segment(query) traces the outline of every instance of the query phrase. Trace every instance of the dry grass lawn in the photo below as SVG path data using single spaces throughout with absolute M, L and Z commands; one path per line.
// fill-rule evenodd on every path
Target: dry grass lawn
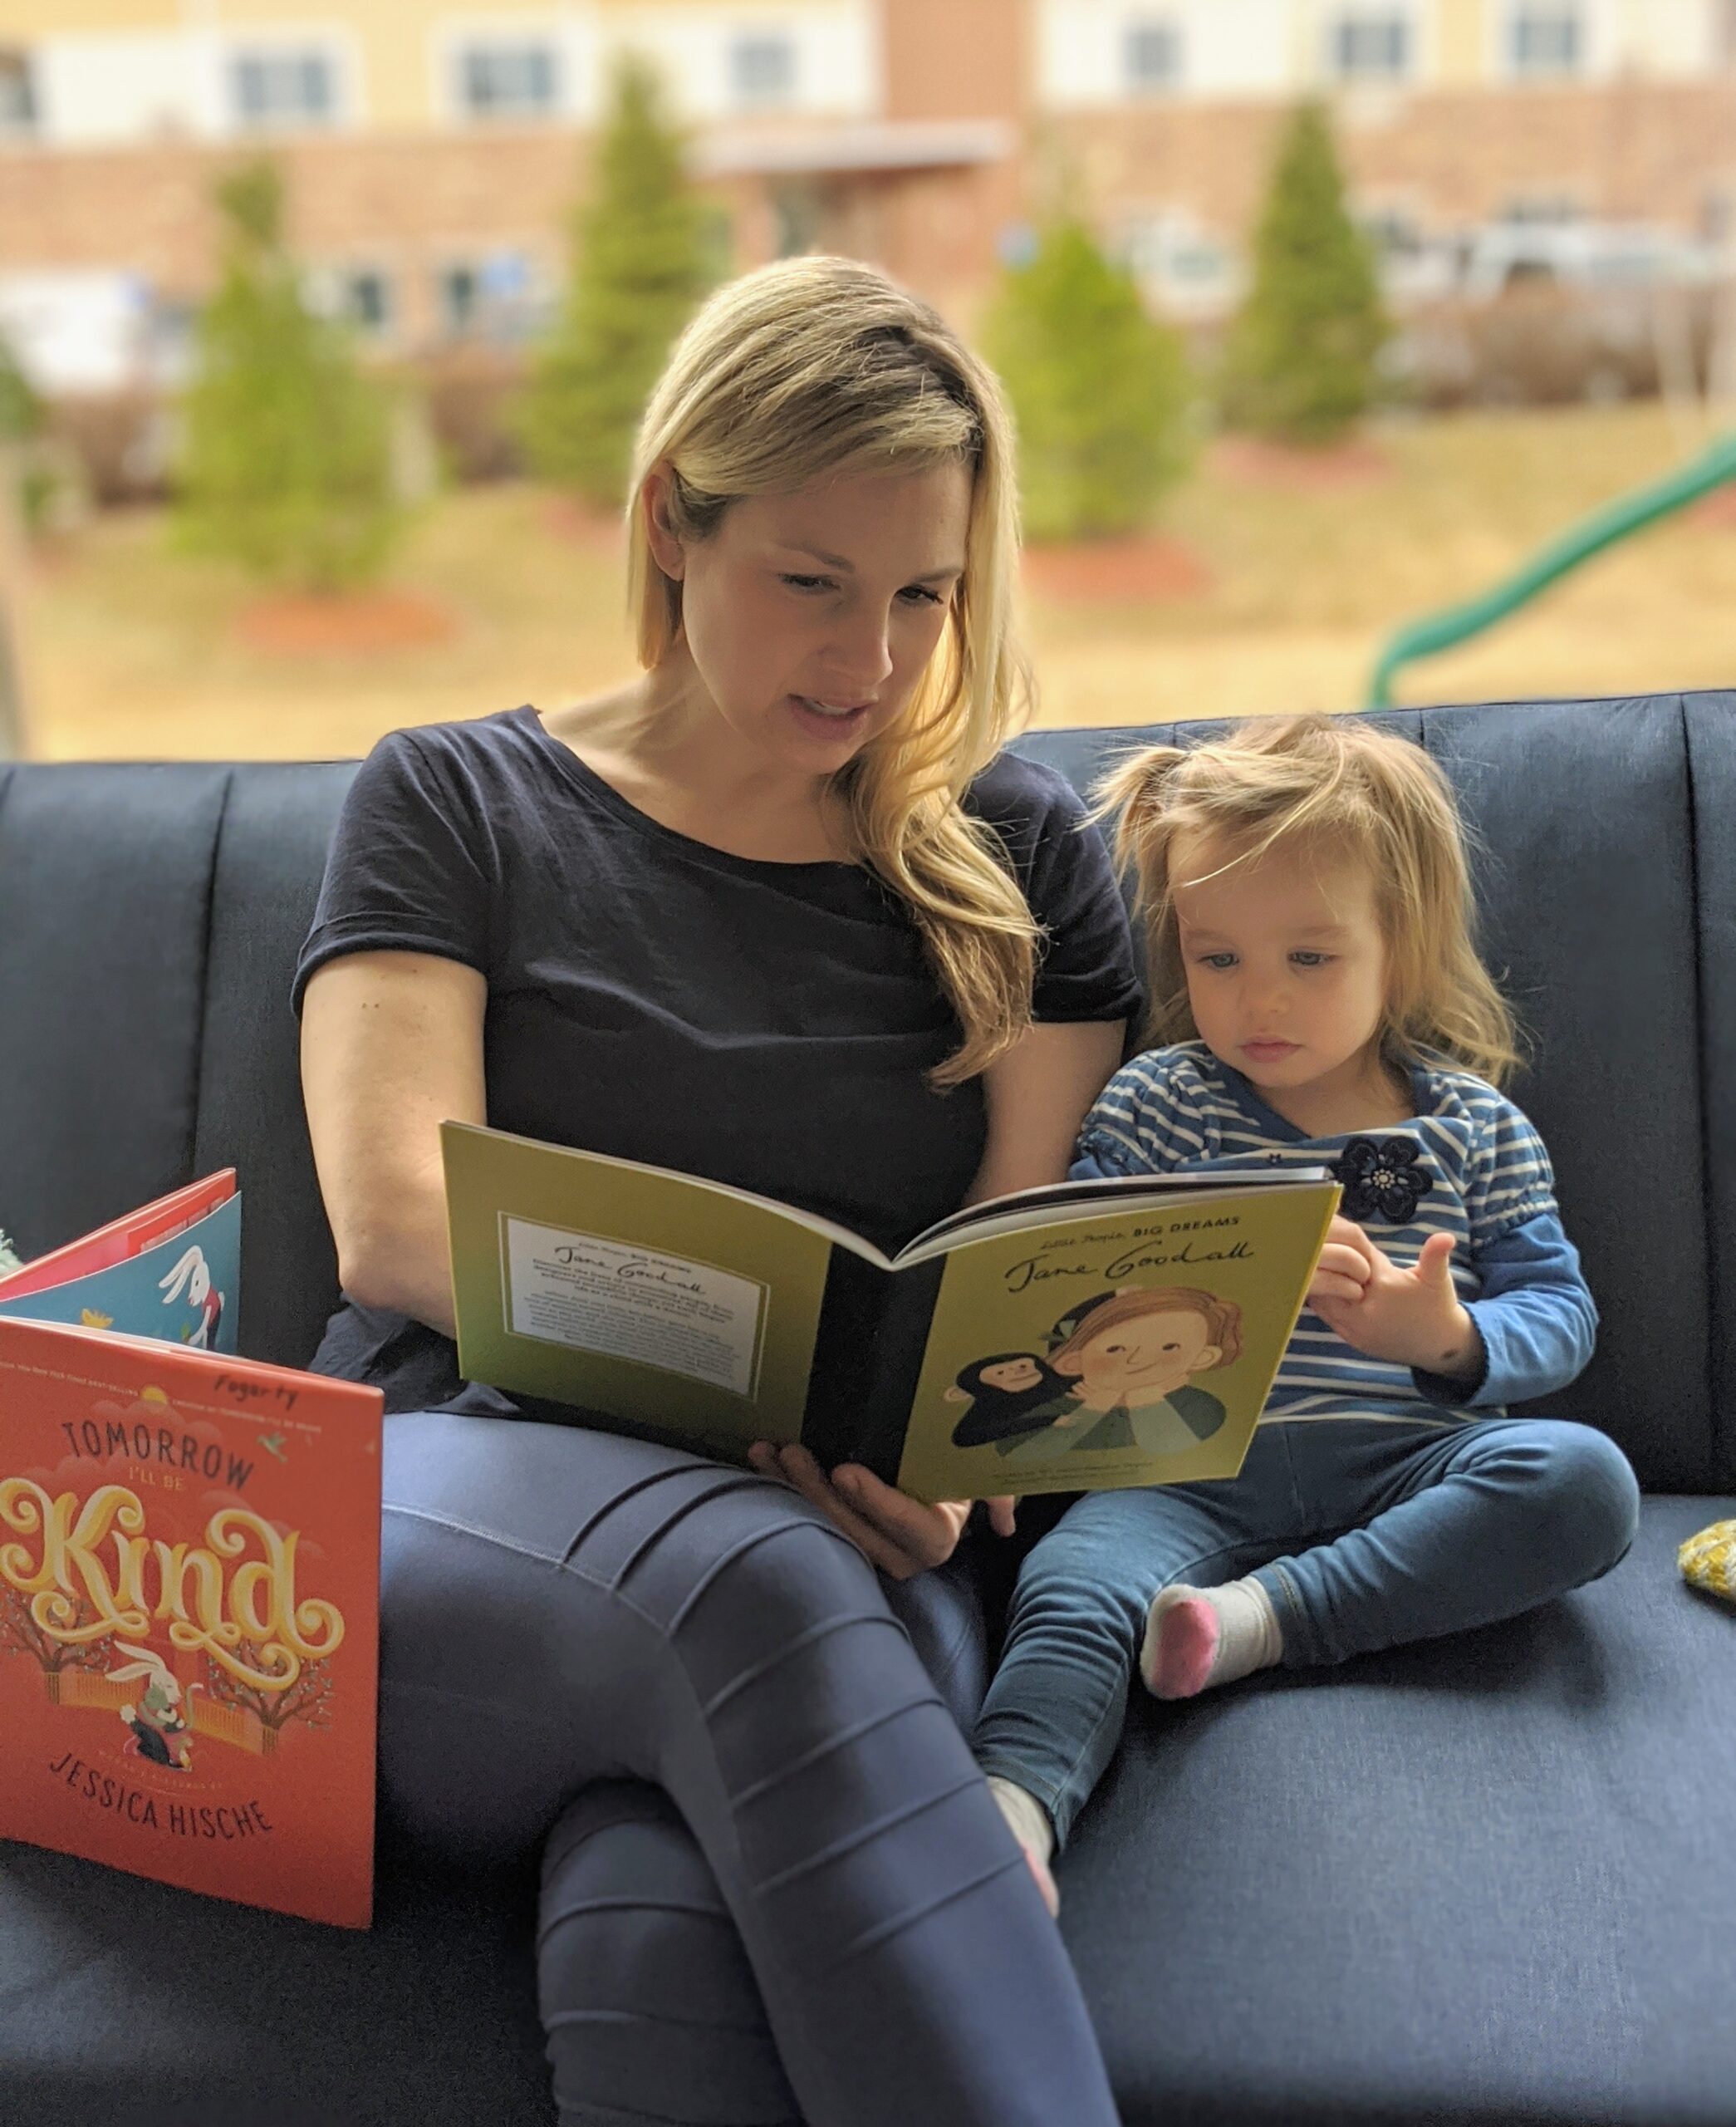
M 1395 624 L 1485 587 L 1580 514 L 1677 464 L 1708 439 L 1656 406 L 1459 417 L 1381 430 L 1368 465 L 1336 482 L 1246 464 L 1232 450 L 1211 452 L 1168 506 L 1162 528 L 1204 567 L 1204 587 L 1148 603 L 1031 597 L 1027 626 L 1042 688 L 1040 721 L 1057 725 L 1360 705 L 1377 646 Z M 453 624 L 446 639 L 366 651 L 267 651 L 248 639 L 252 588 L 228 571 L 174 557 L 154 513 L 100 519 L 33 567 L 23 618 L 32 753 L 40 758 L 303 758 L 359 754 L 391 726 L 471 715 L 527 700 L 551 707 L 615 680 L 629 667 L 618 545 L 610 529 L 585 531 L 543 491 L 516 484 L 461 491 L 429 508 L 397 561 L 392 586 L 444 608 Z M 1596 561 L 1518 618 L 1463 650 L 1411 669 L 1400 690 L 1410 700 L 1444 700 L 1736 685 L 1736 499 L 1728 494 Z

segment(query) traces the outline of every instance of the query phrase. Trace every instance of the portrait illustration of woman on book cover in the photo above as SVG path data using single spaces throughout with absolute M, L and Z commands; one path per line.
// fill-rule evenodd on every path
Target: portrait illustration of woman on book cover
M 1241 1355 L 1241 1311 L 1237 1304 L 1197 1288 L 1126 1289 L 1087 1301 L 1056 1326 L 1062 1340 L 1048 1353 L 1047 1368 L 1068 1383 L 1068 1399 L 1041 1432 L 1017 1442 L 1008 1456 L 1027 1461 L 1063 1451 L 1098 1452 L 1135 1447 L 1150 1455 L 1180 1455 L 1215 1434 L 1225 1421 L 1225 1405 L 1207 1390 L 1194 1385 L 1193 1377 L 1233 1363 Z

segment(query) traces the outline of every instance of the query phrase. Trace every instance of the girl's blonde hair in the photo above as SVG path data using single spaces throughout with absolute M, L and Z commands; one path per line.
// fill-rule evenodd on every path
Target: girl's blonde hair
M 1221 739 L 1189 749 L 1156 746 L 1134 755 L 1107 774 L 1096 793 L 1101 817 L 1118 813 L 1117 857 L 1138 882 L 1137 912 L 1147 936 L 1151 1039 L 1159 1044 L 1198 1038 L 1189 1001 L 1173 896 L 1172 853 L 1181 836 L 1209 836 L 1219 867 L 1251 862 L 1280 846 L 1347 857 L 1367 868 L 1387 954 L 1387 995 L 1380 1036 L 1383 1055 L 1400 1062 L 1428 1051 L 1445 1054 L 1498 1086 L 1520 1062 L 1515 1022 L 1474 945 L 1475 919 L 1464 826 L 1446 778 L 1420 746 L 1356 719 L 1312 715 L 1249 721 Z
M 934 311 L 864 263 L 809 255 L 753 271 L 715 292 L 681 334 L 642 419 L 628 504 L 629 596 L 641 663 L 650 670 L 671 653 L 681 631 L 681 586 L 656 564 L 644 523 L 643 484 L 655 467 L 669 470 L 671 526 L 685 540 L 709 537 L 733 500 L 795 489 L 822 474 L 923 471 L 957 461 L 973 475 L 965 570 L 940 641 L 906 711 L 838 773 L 857 855 L 903 898 L 964 1031 L 961 1046 L 933 1074 L 937 1085 L 956 1084 L 978 1073 L 1029 1026 L 1038 930 L 997 836 L 961 809 L 964 790 L 1026 720 L 1030 697 L 1028 669 L 1015 636 L 1013 607 L 1019 533 L 1010 419 L 996 380 Z

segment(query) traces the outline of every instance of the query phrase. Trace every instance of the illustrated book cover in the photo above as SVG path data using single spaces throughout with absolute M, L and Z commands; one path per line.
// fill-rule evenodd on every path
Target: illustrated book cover
M 370 1918 L 376 1719 L 381 1398 L 380 1391 L 237 1358 L 180 1334 L 146 1340 L 107 1327 L 0 1314 L 0 1837 L 47 1846 L 206 1894 L 351 1928 Z M 207 1332 L 222 1339 L 228 1324 L 205 1309 Z
M 234 1169 L 226 1169 L 174 1191 L 50 1253 L 0 1275 L 0 1314 L 77 1324 L 231 1353 L 237 1350 L 241 1204 Z
M 838 1225 L 747 1191 L 630 1162 L 449 1121 L 443 1134 L 460 1373 L 521 1398 L 565 1404 L 735 1461 L 753 1441 L 803 1442 L 827 1468 L 854 1460 L 922 1501 L 1225 1478 L 1238 1471 L 1308 1287 L 1340 1191 L 1324 1168 L 1064 1183 L 973 1206 L 932 1226 L 891 1257 Z

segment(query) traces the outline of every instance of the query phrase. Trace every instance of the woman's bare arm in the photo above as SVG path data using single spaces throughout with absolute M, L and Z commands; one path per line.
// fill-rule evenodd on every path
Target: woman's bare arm
M 983 1157 L 964 1201 L 968 1203 L 1065 1180 L 1079 1128 L 1087 1112 L 1122 1059 L 1125 1021 L 1034 1024 L 1018 1042 L 995 1061 L 984 1075 L 988 1133 Z
M 400 1311 L 449 1335 L 454 1330 L 449 1245 L 439 1128 L 443 1120 L 486 1121 L 483 1034 L 487 991 L 483 975 L 456 960 L 421 953 L 384 951 L 354 953 L 326 963 L 311 977 L 303 1000 L 301 1053 L 303 1092 L 319 1182 L 336 1245 L 341 1285 L 360 1304 Z

